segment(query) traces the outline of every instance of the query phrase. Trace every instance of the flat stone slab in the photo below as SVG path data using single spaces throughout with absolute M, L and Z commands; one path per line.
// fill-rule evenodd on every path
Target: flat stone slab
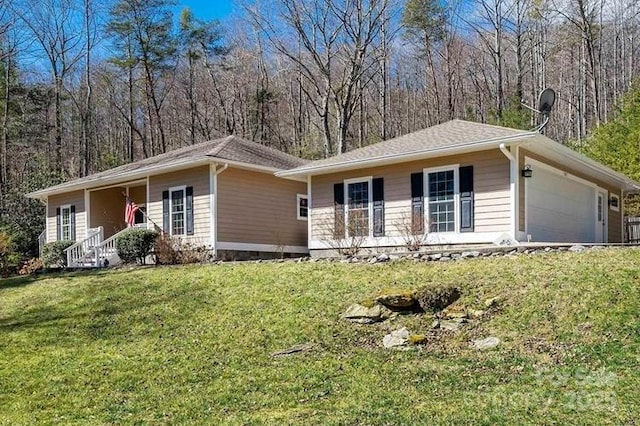
M 494 348 L 498 346 L 501 342 L 499 338 L 495 337 L 486 337 L 488 338 L 478 340 L 474 340 L 472 344 L 475 349 L 480 350 L 486 350 Z
M 379 305 L 376 305 L 370 308 L 364 306 L 359 304 L 350 305 L 341 317 L 346 320 L 353 322 L 364 324 L 369 324 L 383 321 L 389 317 L 391 312 L 387 309 Z
M 384 347 L 390 349 L 394 349 L 406 347 L 409 341 L 410 333 L 406 327 L 392 332 L 384 337 L 382 342 Z

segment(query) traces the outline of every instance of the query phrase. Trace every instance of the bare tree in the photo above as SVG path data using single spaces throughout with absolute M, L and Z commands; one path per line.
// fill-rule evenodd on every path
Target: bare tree
M 358 85 L 367 85 L 376 74 L 370 71 L 380 60 L 372 46 L 381 35 L 383 23 L 387 18 L 388 0 L 333 0 L 329 1 L 311 0 L 282 0 L 276 23 L 270 13 L 250 7 L 246 8 L 253 21 L 267 38 L 275 49 L 300 67 L 303 76 L 311 87 L 302 86 L 321 121 L 325 156 L 346 151 L 349 126 L 358 105 L 360 93 L 357 89 Z M 299 44 L 291 43 L 280 35 L 284 28 Z M 331 124 L 332 117 L 336 125 Z M 305 52 L 300 56 L 299 51 Z
M 30 31 L 32 36 L 48 61 L 53 82 L 55 119 L 54 124 L 54 163 L 56 168 L 62 175 L 65 171 L 63 160 L 63 109 L 62 100 L 65 80 L 71 73 L 74 67 L 82 57 L 82 37 L 76 26 L 78 16 L 72 0 L 25 0 L 25 2 L 14 8 L 15 13 Z

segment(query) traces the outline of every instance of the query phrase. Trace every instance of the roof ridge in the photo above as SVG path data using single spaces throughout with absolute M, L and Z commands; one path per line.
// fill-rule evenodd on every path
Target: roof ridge
M 222 139 L 222 142 L 217 145 L 214 149 L 205 154 L 205 155 L 214 157 L 222 151 L 235 137 L 234 135 L 230 135 Z
M 499 125 L 495 124 L 485 123 L 467 120 L 458 118 L 453 119 L 441 124 L 451 123 L 450 122 L 454 121 L 476 125 L 489 127 L 503 130 L 507 130 L 511 131 L 516 132 L 530 133 L 532 131 L 526 130 L 513 128 Z
M 206 155 L 215 156 L 214 157 L 221 154 L 227 146 L 229 146 L 231 142 L 235 141 L 249 149 L 253 147 L 262 150 L 267 151 L 272 154 L 277 156 L 284 157 L 290 160 L 303 161 L 309 161 L 302 158 L 264 144 L 241 137 L 235 135 L 231 135 L 224 139 L 227 139 L 221 145 Z

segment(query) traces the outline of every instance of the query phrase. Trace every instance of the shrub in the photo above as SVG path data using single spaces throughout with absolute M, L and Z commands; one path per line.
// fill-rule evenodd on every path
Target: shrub
M 116 245 L 118 255 L 124 263 L 132 263 L 137 262 L 144 265 L 146 257 L 150 254 L 158 237 L 157 231 L 142 229 L 134 229 L 125 233 L 117 238 Z
M 21 268 L 18 272 L 19 275 L 31 275 L 38 271 L 42 269 L 44 265 L 41 259 L 37 258 L 33 258 L 23 263 Z
M 164 265 L 203 263 L 210 261 L 212 257 L 211 251 L 208 247 L 203 245 L 199 246 L 167 235 L 161 235 L 158 239 L 155 247 L 156 263 Z
M 14 245 L 10 236 L 7 232 L 0 231 L 0 274 L 5 277 L 15 272 L 15 271 L 20 260 L 20 255 L 14 251 Z
M 62 268 L 67 266 L 67 259 L 66 255 L 64 251 L 76 242 L 62 240 L 48 243 L 43 246 L 41 258 L 43 263 L 45 267 L 57 267 Z

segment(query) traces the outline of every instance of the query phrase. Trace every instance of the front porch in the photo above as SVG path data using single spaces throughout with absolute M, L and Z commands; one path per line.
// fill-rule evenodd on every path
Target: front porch
M 147 227 L 147 220 L 143 212 L 146 212 L 147 206 L 147 187 L 146 180 L 138 182 L 134 182 L 129 184 L 94 190 L 88 190 L 85 196 L 87 203 L 87 230 L 102 227 L 103 231 L 103 238 L 108 238 L 127 228 L 125 220 L 126 199 L 125 195 L 129 197 L 133 202 L 139 206 L 141 211 L 136 213 L 135 224 L 140 227 Z
M 146 206 L 147 200 L 147 180 L 85 191 L 86 221 L 86 229 L 85 238 L 77 241 L 74 245 L 65 250 L 68 267 L 85 267 L 89 268 L 111 266 L 119 264 L 120 260 L 117 254 L 116 241 L 118 236 L 130 229 L 139 228 L 147 228 Z M 134 228 L 129 228 L 125 220 L 126 195 L 140 208 L 136 213 Z

